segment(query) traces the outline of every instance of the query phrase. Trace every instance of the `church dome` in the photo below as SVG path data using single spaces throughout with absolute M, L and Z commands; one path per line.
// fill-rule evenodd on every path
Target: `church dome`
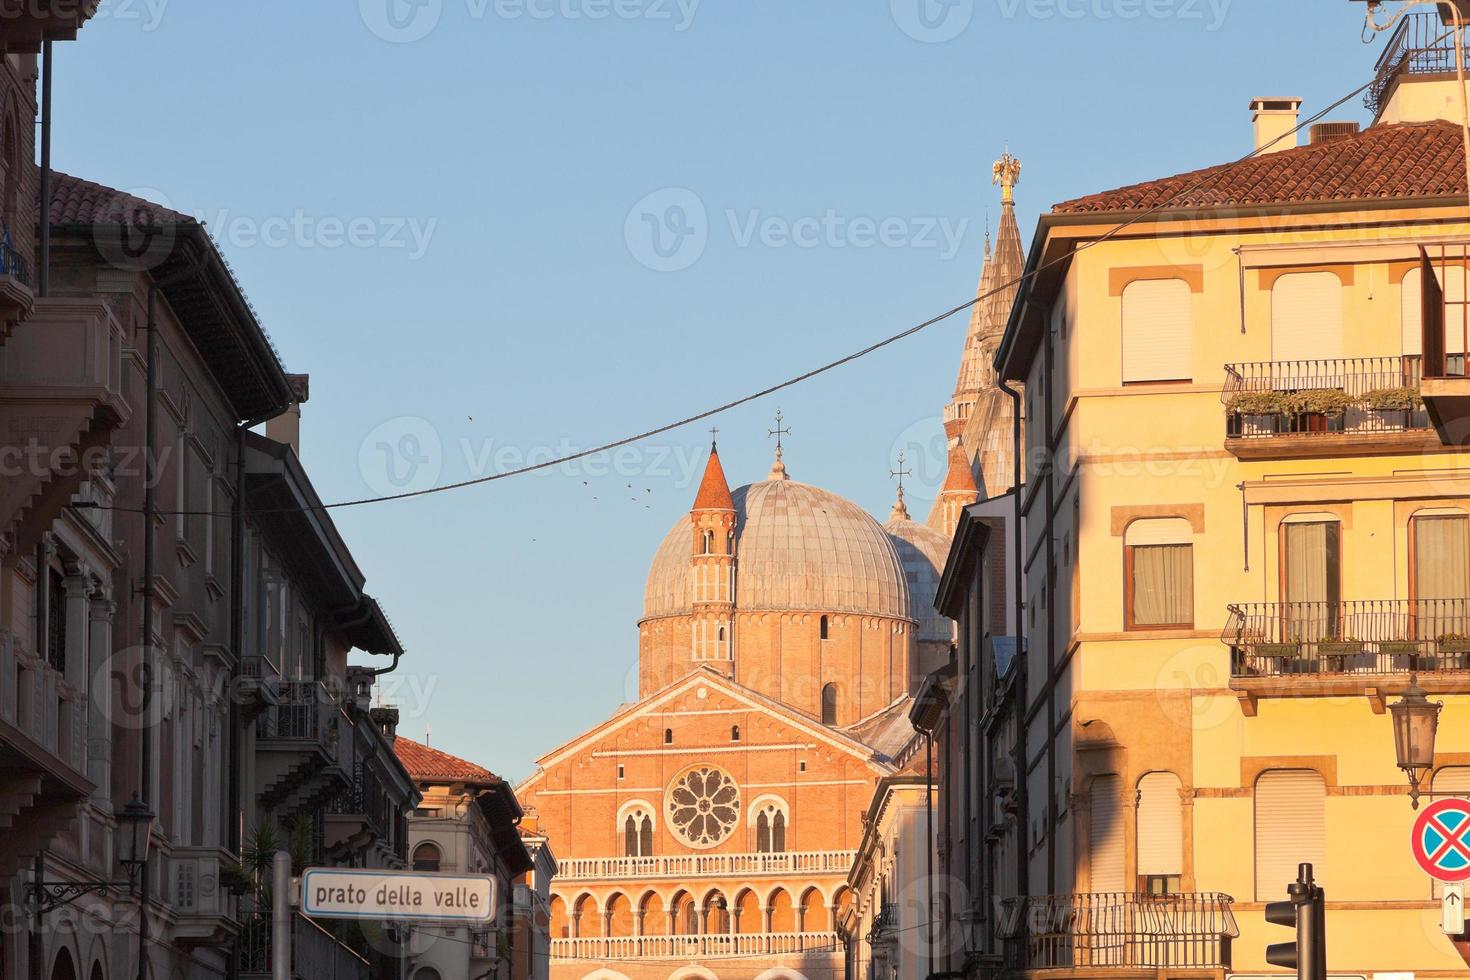
M 904 567 L 893 540 L 873 517 L 856 504 L 828 491 L 780 477 L 741 487 L 731 493 L 736 513 L 735 607 L 739 611 L 794 611 L 848 613 L 916 620 Z M 652 561 L 645 592 L 644 619 L 688 615 L 692 612 L 690 555 L 693 539 L 693 521 L 686 514 L 671 528 Z
M 909 519 L 907 510 L 897 511 L 883 526 L 892 539 L 902 564 L 919 627 L 917 640 L 950 643 L 953 639 L 953 623 L 935 608 L 939 582 L 948 557 L 950 542 L 940 531 Z

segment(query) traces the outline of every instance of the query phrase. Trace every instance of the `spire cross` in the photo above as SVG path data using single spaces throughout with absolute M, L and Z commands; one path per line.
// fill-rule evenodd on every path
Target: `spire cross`
M 778 408 L 775 415 L 776 428 L 768 431 L 768 438 L 772 436 L 776 437 L 776 459 L 780 461 L 783 454 L 783 446 L 782 439 L 785 434 L 791 434 L 791 428 L 783 426 L 783 417 L 781 409 Z
M 712 427 L 709 431 L 711 432 L 712 440 L 712 448 L 716 445 L 717 441 L 718 427 Z
M 890 469 L 890 478 L 896 478 L 898 485 L 898 496 L 900 500 L 904 497 L 904 478 L 913 475 L 911 470 L 905 468 L 906 457 L 904 451 L 900 450 L 897 459 L 898 469 L 894 470 Z

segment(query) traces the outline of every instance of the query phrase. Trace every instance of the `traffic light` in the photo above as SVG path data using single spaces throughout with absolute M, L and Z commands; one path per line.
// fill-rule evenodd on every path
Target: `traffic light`
M 1266 948 L 1266 960 L 1271 965 L 1296 969 L 1298 980 L 1326 980 L 1325 905 L 1325 891 L 1314 883 L 1312 864 L 1299 864 L 1298 880 L 1287 887 L 1289 900 L 1266 903 L 1265 918 L 1269 923 L 1296 928 L 1295 942 L 1271 944 Z

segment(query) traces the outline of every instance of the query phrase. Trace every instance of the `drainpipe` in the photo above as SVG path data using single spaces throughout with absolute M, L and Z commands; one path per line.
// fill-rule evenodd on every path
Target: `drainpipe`
M 1021 703 L 1016 711 L 1016 745 L 1013 750 L 1013 764 L 1017 805 L 1017 899 L 1024 899 L 1029 893 L 1028 859 L 1029 795 L 1025 773 L 1027 729 L 1025 703 L 1027 685 L 1029 650 L 1024 650 L 1024 537 L 1022 533 L 1024 460 L 1023 453 L 1023 400 L 1021 394 L 1001 378 L 997 386 L 1013 401 L 1013 479 L 1014 507 L 1013 530 L 1013 609 L 1016 639 L 1015 665 L 1016 677 L 1012 684 L 1013 696 L 1019 696 Z
M 157 472 L 155 452 L 158 369 L 157 310 L 157 295 L 160 289 L 198 274 L 206 261 L 201 255 L 188 266 L 168 276 L 150 283 L 147 298 L 147 338 L 145 378 L 144 485 L 143 503 L 144 547 L 140 658 L 142 689 L 141 703 L 143 723 L 140 730 L 141 766 L 140 798 L 147 800 L 150 794 L 152 775 L 152 733 L 151 729 L 153 604 L 155 596 L 156 548 L 155 521 Z M 140 895 L 137 980 L 147 980 L 147 911 L 149 904 L 149 865 L 144 862 L 139 871 Z
M 53 42 L 48 40 L 43 43 L 41 130 L 40 217 L 40 260 L 38 274 L 38 292 L 41 297 L 49 296 L 51 229 L 50 211 L 52 176 L 51 156 L 52 130 L 52 92 Z
M 1055 743 L 1056 721 L 1055 701 L 1056 615 L 1058 599 L 1055 593 L 1056 575 L 1054 542 L 1055 520 L 1054 495 L 1056 470 L 1051 445 L 1053 426 L 1054 351 L 1050 325 L 1046 329 L 1043 352 L 1044 381 L 1042 385 L 1044 429 L 1043 435 L 1046 448 L 1044 486 L 1045 522 L 1043 543 L 1048 601 L 1046 605 L 1047 677 L 1045 686 L 1047 727 L 1047 785 L 1045 818 L 1047 829 L 1046 867 L 1046 895 L 1055 893 L 1056 857 L 1056 818 L 1055 793 L 1056 759 Z

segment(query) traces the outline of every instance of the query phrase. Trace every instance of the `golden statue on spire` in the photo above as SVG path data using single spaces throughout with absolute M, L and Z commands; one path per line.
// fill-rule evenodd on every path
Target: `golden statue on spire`
M 993 183 L 1002 186 L 1002 204 L 1014 204 L 1013 194 L 1014 188 L 1019 181 L 1021 172 L 1021 164 L 1019 160 L 1011 155 L 1007 149 L 1001 159 L 994 164 L 993 171 Z

